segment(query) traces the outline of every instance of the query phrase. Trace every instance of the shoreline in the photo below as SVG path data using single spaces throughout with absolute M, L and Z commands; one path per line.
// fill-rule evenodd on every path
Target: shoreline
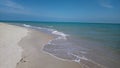
M 47 34 L 45 34 L 39 31 L 35 30 L 31 30 L 31 31 L 24 39 L 20 41 L 19 45 L 24 49 L 22 57 L 23 57 L 22 62 L 21 60 L 17 66 L 17 68 L 67 68 L 67 67 L 71 68 L 75 67 L 73 68 L 79 68 L 81 67 L 80 64 L 77 63 L 72 61 L 64 61 L 54 56 L 52 56 L 48 53 L 42 50 L 42 49 L 46 43 L 47 44 L 52 38 L 53 40 L 53 37 Z M 23 45 L 24 44 L 26 45 Z
M 108 47 L 103 45 L 104 43 L 95 42 L 91 39 L 92 40 L 86 40 L 83 38 L 76 38 L 75 34 L 71 35 L 71 32 L 74 32 L 74 28 L 77 28 L 75 27 L 71 27 L 71 25 L 67 26 L 66 25 L 64 26 L 65 28 L 60 27 L 56 28 L 57 24 L 55 24 L 55 27 L 49 28 L 49 26 L 46 26 L 50 23 L 45 23 L 45 27 L 43 26 L 41 26 L 41 23 L 36 23 L 34 26 L 33 24 L 32 26 L 32 22 L 28 23 L 10 23 L 0 22 L 0 68 L 42 68 L 49 68 L 47 67 L 56 68 L 66 68 L 66 66 L 70 68 L 74 67 L 75 68 L 107 68 L 107 67 L 111 68 L 115 67 L 118 68 L 119 66 L 119 56 L 118 51 L 111 49 L 112 48 L 108 46 Z M 73 29 L 73 31 L 68 31 L 70 35 L 67 39 L 66 41 L 57 40 L 53 41 L 58 37 L 60 37 L 64 38 L 67 32 L 63 30 L 55 30 L 58 29 L 63 29 L 67 30 L 66 27 L 69 27 Z M 97 26 L 96 29 L 102 29 L 102 27 L 98 28 Z M 78 31 L 78 36 L 81 35 Z M 110 26 L 112 25 L 106 25 L 106 27 Z M 107 28 L 107 30 L 114 31 L 112 30 L 111 30 Z M 99 33 L 102 34 L 106 34 L 106 32 L 104 33 Z M 89 30 L 84 32 L 88 32 L 89 34 Z M 117 38 L 116 37 L 112 35 L 113 36 L 113 38 Z M 83 30 L 85 29 L 81 29 L 81 26 L 80 29 Z M 70 49 L 72 50 L 69 51 L 69 48 Z M 104 35 L 107 37 L 109 36 Z M 101 27 L 103 25 L 102 23 Z M 91 28 L 93 27 L 91 26 L 90 26 Z M 78 59 L 79 57 L 81 59 Z M 84 28 L 86 27 L 85 25 Z M 50 28 L 50 32 L 49 30 Z M 76 29 L 75 32 L 76 33 Z M 70 51 L 70 55 L 69 54 Z M 78 58 L 77 57 L 78 54 Z M 33 23 L 34 24 L 34 21 Z M 37 26 L 38 25 L 40 26 Z M 45 31 L 44 29 L 45 28 Z M 64 34 L 65 32 L 65 35 Z M 57 35 L 59 36 L 56 36 Z M 53 42 L 50 42 L 51 41 Z M 70 44 L 67 44 L 68 43 Z M 69 58 L 70 57 L 70 60 Z M 70 65 L 72 66 L 69 66 Z
M 53 37 L 49 35 L 36 30 L 17 26 L 11 25 L 5 23 L 5 24 L 1 22 L 0 25 L 1 23 L 5 25 L 4 26 L 1 30 L 0 28 L 0 30 L 8 31 L 5 29 L 4 30 L 5 27 L 9 29 L 7 30 L 11 31 L 7 33 L 8 37 L 10 37 L 10 35 L 12 39 L 13 40 L 17 40 L 17 44 L 18 44 L 17 46 L 21 47 L 23 50 L 24 51 L 20 51 L 19 58 L 17 61 L 17 62 L 14 63 L 14 66 L 9 63 L 9 65 L 5 65 L 1 64 L 2 63 L 4 62 L 8 62 L 3 60 L 2 62 L 0 59 L 0 66 L 2 65 L 4 66 L 8 66 L 6 67 L 1 67 L 2 68 L 68 68 L 66 67 L 71 68 L 81 68 L 81 65 L 73 61 L 60 60 L 60 59 L 56 57 L 51 55 L 41 49 L 45 46 L 43 45 L 47 44 L 52 38 L 53 40 Z M 24 34 L 21 34 L 21 32 L 17 29 L 22 29 L 24 32 L 24 30 L 27 31 L 22 33 L 27 33 L 25 34 L 27 35 L 21 36 Z M 14 42 L 10 42 L 7 37 L 4 41 L 11 43 L 12 44 Z M 9 54 L 11 56 L 15 56 L 15 54 Z M 18 37 L 21 39 L 19 40 L 13 38 L 17 38 Z M 18 55 L 18 52 L 11 50 L 13 52 L 11 53 L 16 52 Z M 17 37 L 14 35 L 18 34 L 20 34 Z M 14 62 L 12 59 L 10 62 Z M 11 44 L 7 44 L 6 44 L 7 46 Z M 4 57 L 4 52 L 2 54 Z M 10 27 L 7 26 L 12 26 L 12 28 Z M 5 37 L 3 36 L 2 36 L 3 38 L 2 39 Z M 14 31 L 15 28 L 16 31 Z M 10 56 L 9 59 L 11 59 Z M 4 42 L 2 43 L 5 44 Z M 4 58 L 0 58 L 1 59 L 2 59 Z M 0 27 L 1 28 L 1 24 Z M 11 35 L 13 35 L 12 37 Z M 16 44 L 14 45 L 16 46 Z M 10 46 L 9 48 L 11 48 Z M 14 57 L 13 59 L 15 59 Z M 13 29 L 13 32 L 12 30 Z

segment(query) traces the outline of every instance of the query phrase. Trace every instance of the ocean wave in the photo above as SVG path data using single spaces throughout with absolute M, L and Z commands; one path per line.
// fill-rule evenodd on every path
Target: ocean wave
M 26 27 L 26 28 L 33 28 L 33 29 L 37 29 L 42 31 L 44 31 L 49 33 L 53 35 L 55 35 L 55 39 L 49 41 L 46 45 L 59 45 L 54 42 L 63 40 L 62 41 L 65 41 L 65 42 L 68 41 L 67 38 L 70 35 L 66 34 L 55 29 L 51 29 L 52 28 L 36 27 L 36 26 L 31 26 L 31 25 L 23 24 L 24 27 Z M 74 56 L 75 58 L 74 59 L 71 59 L 72 61 L 77 62 L 79 63 L 82 58 L 83 60 L 89 60 L 85 56 L 79 56 L 71 52 L 67 52 L 68 56 Z M 56 55 L 47 51 L 44 51 L 54 56 L 56 56 L 57 57 L 60 58 L 59 56 L 56 56 Z M 81 53 L 86 53 L 87 52 L 81 51 Z M 66 49 L 66 51 L 69 51 Z M 68 59 L 69 61 L 70 59 Z M 64 59 L 67 60 L 67 59 Z M 64 42 L 63 42 L 64 43 Z M 59 44 L 60 45 L 60 44 Z M 55 49 L 54 49 L 55 50 Z M 58 49 L 57 49 L 58 50 Z M 61 58 L 62 59 L 62 58 Z
M 84 56 L 79 56 L 75 54 L 67 52 L 69 53 L 67 54 L 74 56 L 76 58 L 72 61 L 78 62 L 79 63 L 81 59 L 85 60 L 89 60 Z
M 56 30 L 57 31 L 53 31 L 52 34 L 58 35 L 61 36 L 56 39 L 66 39 L 64 40 L 68 39 L 66 37 L 69 35 L 62 33 L 64 32 L 60 32 Z
M 62 39 L 67 40 L 67 36 L 69 36 L 69 35 L 59 31 L 55 29 L 48 28 L 38 27 L 25 24 L 23 24 L 23 26 L 29 28 L 38 29 L 49 32 L 51 34 L 57 35 L 58 37 L 54 40 L 57 40 Z
M 32 27 L 29 25 L 23 24 L 24 27 Z

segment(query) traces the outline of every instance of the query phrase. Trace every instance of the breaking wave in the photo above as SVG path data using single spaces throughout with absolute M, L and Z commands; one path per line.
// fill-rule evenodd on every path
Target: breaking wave
M 67 54 L 65 55 L 71 58 L 71 60 L 79 63 L 81 59 L 86 60 L 88 60 L 86 57 L 77 55 L 71 52 L 70 50 L 70 52 L 68 51 L 72 48 L 69 48 L 69 45 L 68 47 L 64 47 L 65 43 L 67 45 L 66 43 L 67 39 L 67 38 L 69 35 L 62 32 L 58 31 L 55 29 L 41 27 L 31 26 L 32 25 L 23 24 L 22 26 L 26 27 L 27 28 L 37 29 L 38 30 L 49 33 L 50 34 L 55 35 L 55 39 L 52 40 L 48 42 L 49 43 L 45 46 L 44 47 L 44 51 L 45 51 L 53 55 L 62 59 L 66 59 L 67 60 L 68 59 L 64 58 L 60 57 L 57 53 L 56 55 L 57 51 L 58 53 L 63 51 L 62 55 L 64 53 L 65 54 Z M 46 48 L 50 46 L 54 46 L 57 48 L 52 47 L 55 49 L 48 48 Z M 62 49 L 56 49 L 60 47 Z M 82 50 L 81 53 L 83 52 Z M 56 43 L 57 41 L 57 45 Z M 74 51 L 76 51 L 75 49 Z M 69 58 L 68 61 L 69 60 L 70 60 Z M 59 45 L 61 46 L 58 46 Z

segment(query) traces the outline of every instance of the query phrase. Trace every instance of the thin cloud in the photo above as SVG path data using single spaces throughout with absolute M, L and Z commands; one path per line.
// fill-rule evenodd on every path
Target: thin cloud
M 10 13 L 19 14 L 30 15 L 31 14 L 27 9 L 26 10 L 24 6 L 12 0 L 0 0 L 0 8 L 1 6 L 0 11 L 1 9 L 0 13 Z
M 0 5 L 10 8 L 15 9 L 23 9 L 25 8 L 21 5 L 11 0 L 0 0 L 1 4 L 0 2 Z
M 26 6 L 21 5 L 21 4 L 16 2 L 12 0 L 0 0 L 0 5 L 1 9 L 0 7 L 0 13 L 3 14 L 20 14 L 30 16 L 40 16 L 36 13 L 34 13 L 29 10 L 24 7 Z
M 101 6 L 107 8 L 113 8 L 113 5 L 111 4 L 111 0 L 98 0 L 100 5 Z

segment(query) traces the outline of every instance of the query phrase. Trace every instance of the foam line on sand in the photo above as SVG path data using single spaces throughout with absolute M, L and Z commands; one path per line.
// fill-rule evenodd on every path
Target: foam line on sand
M 81 64 L 71 61 L 64 61 L 56 58 L 43 51 L 42 49 L 44 46 L 46 44 L 55 37 L 52 36 L 47 34 L 33 29 L 29 29 L 17 26 L 5 24 L 4 23 L 0 23 L 0 68 L 82 68 L 81 65 Z

